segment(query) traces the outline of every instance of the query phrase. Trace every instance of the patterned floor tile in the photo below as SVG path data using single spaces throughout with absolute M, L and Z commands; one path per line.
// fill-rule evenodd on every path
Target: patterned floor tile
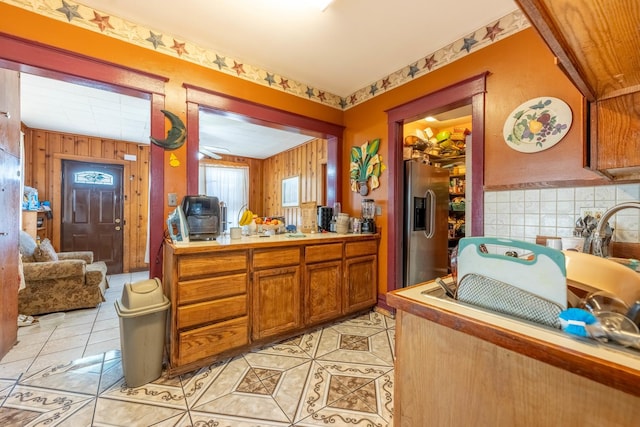
M 271 356 L 271 363 L 265 363 L 270 355 L 254 355 L 253 360 L 256 365 L 256 369 L 243 357 L 237 358 L 228 363 L 208 388 L 190 408 L 196 411 L 231 416 L 281 423 L 291 422 L 310 366 L 310 361 L 297 358 L 287 358 Z
M 44 388 L 18 385 L 7 398 L 3 404 L 3 408 L 18 409 L 29 413 L 30 422 L 22 425 L 55 425 L 54 423 L 66 419 L 71 416 L 94 398 L 90 395 L 66 391 L 62 392 Z
M 373 311 L 368 312 L 347 320 L 340 322 L 340 325 L 349 326 L 362 326 L 366 327 L 387 328 L 387 324 L 385 320 L 386 316 L 380 313 Z
M 336 325 L 323 331 L 316 355 L 316 360 L 333 361 L 341 361 L 361 363 L 376 365 L 393 365 L 393 356 L 391 350 L 391 345 L 386 330 L 377 328 L 345 325 Z
M 102 397 L 97 401 L 93 424 L 95 426 L 121 426 L 125 427 L 134 426 L 155 426 L 167 421 L 172 420 L 179 419 L 186 414 L 186 409 L 179 409 L 159 404 L 155 405 L 129 401 L 118 400 Z
M 139 388 L 127 388 L 123 373 L 121 352 L 114 339 L 108 341 L 103 353 L 81 358 L 82 349 L 91 351 L 85 331 L 91 329 L 96 340 L 101 336 L 99 330 L 113 334 L 118 328 L 101 328 L 118 323 L 112 302 L 91 310 L 78 310 L 65 318 L 65 323 L 45 331 L 37 325 L 19 335 L 24 342 L 14 348 L 25 351 L 34 346 L 34 355 L 44 346 L 51 351 L 62 347 L 46 340 L 65 341 L 67 350 L 0 362 L 0 425 L 32 426 L 39 425 L 71 427 L 131 426 L 184 427 L 191 426 L 264 427 L 342 425 L 385 427 L 391 425 L 393 408 L 393 344 L 395 337 L 394 322 L 374 312 L 331 324 L 296 337 L 279 342 L 174 378 L 162 377 Z M 87 320 L 90 313 L 96 323 Z
M 296 425 L 320 425 L 324 424 L 347 425 L 357 425 L 361 422 L 365 425 L 387 425 L 388 421 L 383 417 L 389 413 L 386 403 L 387 395 L 392 398 L 392 393 L 388 394 L 393 384 L 387 384 L 392 376 L 392 369 L 386 366 L 376 367 L 367 365 L 347 364 L 323 365 L 314 361 L 295 418 Z
M 104 356 L 102 355 L 87 358 L 79 359 L 69 363 L 55 366 L 49 368 L 21 378 L 19 384 L 26 386 L 31 385 L 63 392 L 65 391 L 96 395 L 98 388 L 100 382 Z

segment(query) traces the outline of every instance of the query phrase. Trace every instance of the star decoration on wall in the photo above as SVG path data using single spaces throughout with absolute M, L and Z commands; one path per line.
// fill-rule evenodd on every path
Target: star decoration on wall
M 101 32 L 104 32 L 106 28 L 110 29 L 114 29 L 114 27 L 110 24 L 109 20 L 110 16 L 102 16 L 96 12 L 94 10 L 94 19 L 90 20 L 90 22 L 94 23 L 100 28 Z
M 483 40 L 488 38 L 492 41 L 495 41 L 495 39 L 503 30 L 503 29 L 499 27 L 500 21 L 497 22 L 497 23 L 492 26 L 488 27 L 486 27 L 486 34 L 483 38 Z
M 216 54 L 216 60 L 213 61 L 213 63 L 217 65 L 220 71 L 223 67 L 225 68 L 227 67 L 226 62 L 226 58 L 224 57 L 220 57 L 220 56 Z
M 56 9 L 58 11 L 64 14 L 67 18 L 70 23 L 74 17 L 76 17 L 82 19 L 84 18 L 79 14 L 78 9 L 79 5 L 69 5 L 66 1 L 62 0 L 63 7 Z
M 155 50 L 156 49 L 157 51 L 158 46 L 165 46 L 165 45 L 162 40 L 162 34 L 154 34 L 154 33 L 150 31 L 150 35 L 146 40 L 153 44 Z
M 349 104 L 347 104 L 347 100 L 344 98 L 340 98 L 339 104 L 342 109 L 347 108 L 345 107 Z
M 417 62 L 416 64 L 412 64 L 409 68 L 408 75 L 409 76 L 412 78 L 414 78 L 417 73 L 419 72 L 419 68 L 417 66 Z
M 267 74 L 264 80 L 271 86 L 276 83 L 275 79 L 274 74 L 267 73 Z
M 237 75 L 240 75 L 245 73 L 242 63 L 239 63 L 234 60 L 234 65 L 232 68 L 236 71 Z
M 326 96 L 324 91 L 319 91 L 318 96 L 319 100 L 323 102 L 326 101 Z
M 387 77 L 383 79 L 381 85 L 383 90 L 385 90 L 389 87 L 391 83 L 390 84 L 390 79 L 391 78 Z
M 375 95 L 375 94 L 378 90 L 377 83 L 372 85 L 371 84 L 369 92 L 371 95 Z
M 468 38 L 464 38 L 464 40 L 462 48 L 461 47 L 460 51 L 465 50 L 469 53 L 473 45 L 477 43 L 477 41 L 472 37 Z
M 286 79 L 281 78 L 280 81 L 279 85 L 283 88 L 283 90 L 290 88 L 288 80 Z
M 354 94 L 350 96 L 350 101 L 349 101 L 353 106 L 357 101 L 357 96 Z
M 185 45 L 187 43 L 180 43 L 173 39 L 173 43 L 174 43 L 171 49 L 174 49 L 180 57 L 184 53 L 188 54 L 189 52 L 186 50 Z
M 422 68 L 426 68 L 430 71 L 437 62 L 437 60 L 435 60 L 435 54 L 427 58 L 426 58 L 424 67 Z
M 306 93 L 309 98 L 313 98 L 315 96 L 314 91 L 315 90 L 311 87 L 306 86 L 308 87 L 307 88 Z

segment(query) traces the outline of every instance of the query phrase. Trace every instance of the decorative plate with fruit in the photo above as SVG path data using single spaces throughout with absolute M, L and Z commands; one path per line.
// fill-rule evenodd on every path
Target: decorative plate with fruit
M 548 149 L 558 143 L 569 131 L 572 121 L 572 112 L 568 105 L 560 99 L 551 97 L 540 97 L 528 101 L 515 108 L 504 123 L 503 133 L 505 141 L 512 149 L 526 153 L 533 153 Z

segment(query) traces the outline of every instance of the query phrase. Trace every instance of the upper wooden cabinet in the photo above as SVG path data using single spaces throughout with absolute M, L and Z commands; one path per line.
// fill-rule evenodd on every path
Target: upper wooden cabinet
M 549 46 L 570 78 L 590 102 L 613 97 L 633 92 L 640 91 L 640 66 L 638 52 L 640 52 L 640 37 L 638 25 L 640 21 L 640 3 L 636 0 L 611 0 L 603 1 L 583 0 L 515 0 Z
M 640 93 L 640 3 L 636 0 L 617 0 L 603 1 L 583 0 L 515 0 L 558 59 L 558 64 L 589 102 L 590 120 L 589 142 L 590 155 L 586 160 L 586 166 L 613 180 L 640 180 L 640 109 L 638 105 Z

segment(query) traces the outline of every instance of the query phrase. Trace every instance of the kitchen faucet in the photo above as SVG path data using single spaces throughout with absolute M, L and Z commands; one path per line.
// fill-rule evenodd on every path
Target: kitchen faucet
M 631 208 L 640 209 L 640 202 L 633 201 L 621 203 L 612 207 L 603 213 L 592 236 L 592 241 L 593 245 L 592 254 L 601 257 L 606 257 L 609 255 L 608 244 L 603 244 L 603 239 L 608 221 L 614 214 L 623 209 Z

